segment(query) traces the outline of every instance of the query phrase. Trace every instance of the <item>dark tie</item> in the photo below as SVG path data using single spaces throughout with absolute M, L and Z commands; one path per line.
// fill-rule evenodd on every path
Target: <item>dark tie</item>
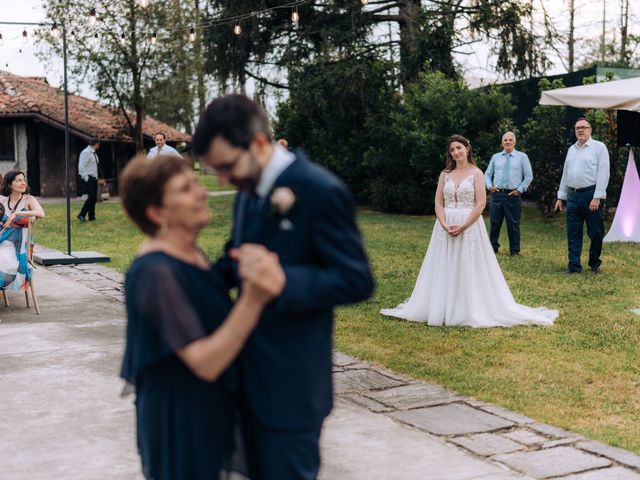
M 260 216 L 261 212 L 262 199 L 255 192 L 250 193 L 247 201 L 244 228 L 243 242 L 249 242 L 254 243 L 258 240 L 259 229 L 261 222 Z

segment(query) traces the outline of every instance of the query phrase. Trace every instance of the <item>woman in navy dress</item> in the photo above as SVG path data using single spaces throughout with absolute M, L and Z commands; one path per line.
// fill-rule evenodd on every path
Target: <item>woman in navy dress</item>
M 121 183 L 122 202 L 126 212 L 147 237 L 127 273 L 125 288 L 127 315 L 126 347 L 121 375 L 136 392 L 137 440 L 145 478 L 157 480 L 180 479 L 208 480 L 217 479 L 230 470 L 230 460 L 234 450 L 233 370 L 227 370 L 256 324 L 264 306 L 282 291 L 285 277 L 275 255 L 265 249 L 249 268 L 242 271 L 243 291 L 234 305 L 228 296 L 225 285 L 197 244 L 198 235 L 210 220 L 206 191 L 201 187 L 187 162 L 183 158 L 160 156 L 150 161 L 143 157 L 132 160 L 123 173 Z

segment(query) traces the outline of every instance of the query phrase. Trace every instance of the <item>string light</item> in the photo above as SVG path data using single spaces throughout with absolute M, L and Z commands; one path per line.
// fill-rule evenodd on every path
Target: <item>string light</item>
M 51 34 L 54 38 L 58 38 L 59 36 L 59 30 L 58 26 L 56 22 L 54 22 L 51 28 Z
M 298 23 L 300 18 L 299 15 L 298 11 L 298 7 L 296 5 L 295 9 L 292 10 L 291 19 L 292 23 L 296 24 Z
M 97 22 L 96 12 L 95 8 L 93 8 L 90 10 L 89 21 L 90 26 L 95 26 Z
M 0 46 L 4 46 L 4 42 L 1 32 L 0 35 Z
M 22 35 L 22 40 L 23 44 L 27 44 L 28 42 L 28 35 L 26 30 L 23 30 Z
M 151 37 L 150 42 L 152 45 L 156 45 L 157 41 L 157 32 L 154 32 Z
M 189 36 L 189 40 L 192 44 L 195 41 L 196 37 L 196 35 L 194 27 L 191 27 L 190 30 Z
M 147 8 L 150 4 L 150 0 L 137 0 L 138 5 L 143 8 Z
M 70 39 L 73 43 L 74 42 L 76 41 L 76 37 L 75 32 L 73 29 L 70 34 Z
M 362 5 L 367 5 L 369 2 L 369 0 L 360 0 Z
M 126 36 L 123 32 L 120 37 L 120 42 L 122 46 L 125 46 L 127 42 Z
M 242 30 L 239 22 L 237 20 L 236 23 L 234 27 L 233 31 L 235 34 L 236 35 L 240 35 L 242 32 Z

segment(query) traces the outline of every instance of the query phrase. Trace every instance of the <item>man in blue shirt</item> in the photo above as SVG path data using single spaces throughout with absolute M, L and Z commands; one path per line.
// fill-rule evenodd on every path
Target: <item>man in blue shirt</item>
M 568 246 L 568 264 L 567 273 L 578 273 L 582 271 L 581 258 L 583 239 L 583 226 L 586 221 L 588 235 L 591 241 L 589 253 L 589 266 L 593 273 L 600 273 L 602 244 L 604 235 L 603 212 L 610 172 L 609 154 L 605 144 L 591 138 L 592 128 L 589 122 L 584 118 L 579 118 L 575 125 L 575 133 L 577 140 L 568 150 L 555 206 L 556 210 L 563 210 L 566 203 L 566 210 Z
M 518 256 L 520 252 L 520 223 L 522 207 L 521 194 L 527 190 L 533 178 L 532 168 L 528 157 L 525 153 L 515 150 L 516 138 L 514 132 L 506 132 L 502 138 L 503 151 L 493 155 L 485 174 L 486 187 L 491 192 L 490 211 L 490 240 L 496 254 L 500 248 L 499 237 L 503 219 L 506 220 L 511 256 Z

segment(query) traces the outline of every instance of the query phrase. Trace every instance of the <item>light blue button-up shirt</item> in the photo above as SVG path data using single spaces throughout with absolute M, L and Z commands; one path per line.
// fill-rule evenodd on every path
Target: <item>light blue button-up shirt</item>
M 609 154 L 605 144 L 590 137 L 581 148 L 577 142 L 570 147 L 565 160 L 562 177 L 558 191 L 557 198 L 566 201 L 569 187 L 577 189 L 590 187 L 595 185 L 594 199 L 605 199 L 610 173 L 610 167 Z
M 161 154 L 164 155 L 174 156 L 181 157 L 180 153 L 174 148 L 169 145 L 165 144 L 160 151 L 159 151 L 157 146 L 152 147 L 149 152 L 147 156 L 148 159 L 152 159 Z
M 511 190 L 517 190 L 521 193 L 525 192 L 528 188 L 533 178 L 532 168 L 528 156 L 524 153 L 514 149 L 510 154 L 504 151 L 494 154 L 485 173 L 485 181 L 487 190 L 493 187 L 500 189 Z M 503 184 L 503 172 L 508 158 L 510 163 L 509 172 L 509 184 Z

